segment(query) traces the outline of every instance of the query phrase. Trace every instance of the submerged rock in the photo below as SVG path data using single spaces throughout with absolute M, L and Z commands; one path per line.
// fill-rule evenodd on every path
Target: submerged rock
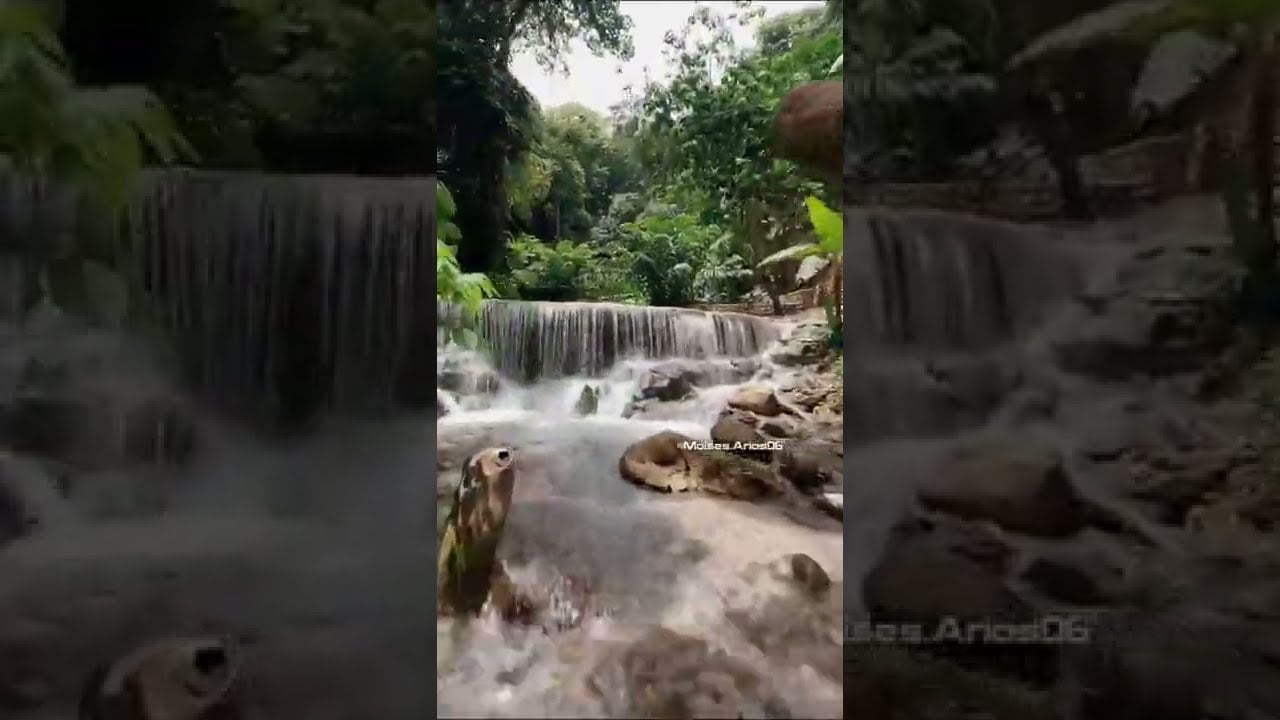
M 775 416 L 783 413 L 783 408 L 773 390 L 766 387 L 754 386 L 748 386 L 740 389 L 728 400 L 729 407 L 750 412 L 762 416 Z
M 648 400 L 673 401 L 682 399 L 694 393 L 692 380 L 688 373 L 682 371 L 678 368 L 654 368 L 645 373 L 639 381 L 637 393 L 637 400 Z
M 640 718 L 690 718 L 713 717 L 758 718 L 787 716 L 767 682 L 746 664 L 708 646 L 706 641 L 681 634 L 663 627 L 655 627 L 633 642 L 601 660 L 592 671 L 588 681 L 589 688 L 600 697 L 609 716 Z
M 80 720 L 237 720 L 243 717 L 233 693 L 238 671 L 238 661 L 233 650 L 226 642 L 216 638 L 166 638 L 148 644 L 102 667 L 90 676 L 83 693 L 79 713 Z

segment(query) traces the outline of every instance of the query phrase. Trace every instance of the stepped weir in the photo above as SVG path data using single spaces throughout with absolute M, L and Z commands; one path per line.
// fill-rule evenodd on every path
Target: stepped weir
M 400 403 L 425 404 L 435 398 L 429 370 L 433 355 L 434 239 L 435 178 L 382 178 L 335 176 L 287 176 L 232 172 L 156 170 L 144 173 L 115 238 L 118 259 L 138 277 L 152 304 L 152 313 L 176 347 L 184 371 L 197 392 L 230 410 L 299 419 L 326 408 L 354 411 L 381 411 Z M 67 194 L 11 179 L 0 181 L 0 223 L 57 238 L 91 238 L 96 230 Z

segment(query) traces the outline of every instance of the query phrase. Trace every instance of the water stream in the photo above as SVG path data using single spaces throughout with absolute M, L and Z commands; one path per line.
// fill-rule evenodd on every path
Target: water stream
M 795 667 L 760 651 L 727 619 L 736 610 L 759 611 L 768 596 L 750 577 L 753 566 L 793 553 L 808 553 L 839 581 L 843 544 L 839 529 L 815 530 L 788 520 L 772 508 L 707 497 L 668 497 L 633 487 L 618 476 L 618 461 L 628 445 L 665 429 L 703 440 L 733 391 L 742 383 L 773 384 L 785 378 L 764 356 L 770 342 L 787 329 L 768 320 L 650 308 L 527 304 L 492 308 L 486 313 L 484 334 L 496 341 L 496 367 L 507 371 L 487 393 L 463 394 L 436 426 L 442 448 L 505 444 L 517 449 L 517 494 L 501 552 L 515 581 L 548 588 L 560 578 L 572 578 L 591 586 L 596 609 L 579 628 L 556 632 L 505 626 L 490 616 L 463 628 L 451 618 L 438 623 L 438 710 L 441 715 L 476 717 L 531 716 L 588 717 L 613 716 L 609 698 L 622 688 L 594 676 L 595 690 L 587 691 L 588 676 L 612 648 L 657 624 L 702 639 L 740 658 L 777 683 L 788 706 L 814 718 L 840 714 L 840 677 L 825 677 L 808 666 Z M 647 371 L 674 361 L 697 371 L 701 386 L 693 398 L 662 404 L 661 412 L 629 419 L 621 416 Z M 480 355 L 445 351 L 439 360 L 440 376 L 464 368 L 478 375 L 494 371 Z M 588 385 L 599 392 L 598 406 L 585 416 L 575 408 Z M 597 357 L 606 352 L 618 359 L 609 366 L 596 362 L 578 366 L 567 359 Z M 508 350 L 513 342 L 534 352 L 521 356 Z M 539 378 L 521 383 L 510 376 L 528 376 L 532 367 Z M 839 632 L 838 621 L 814 632 Z M 583 328 L 607 328 L 606 332 L 583 332 Z

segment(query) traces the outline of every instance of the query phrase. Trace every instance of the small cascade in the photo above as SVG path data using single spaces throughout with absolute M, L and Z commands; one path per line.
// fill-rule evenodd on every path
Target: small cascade
M 980 350 L 999 345 L 1036 327 L 1051 306 L 1081 288 L 1083 274 L 1080 259 L 1050 231 L 964 215 L 931 211 L 846 210 L 845 277 L 847 315 L 844 321 L 851 345 L 907 345 L 936 350 Z
M 525 381 L 579 375 L 600 376 L 625 358 L 672 358 L 703 359 L 756 356 L 779 335 L 778 327 L 769 319 L 740 314 L 705 312 L 673 308 L 628 306 L 619 304 L 489 301 L 481 308 L 479 335 L 491 349 L 497 370 L 508 377 Z

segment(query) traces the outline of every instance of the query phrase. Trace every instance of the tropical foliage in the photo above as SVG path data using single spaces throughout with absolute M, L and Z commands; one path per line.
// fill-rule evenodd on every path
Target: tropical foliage
M 830 195 L 831 189 L 804 177 L 792 163 L 779 159 L 772 146 L 773 123 L 783 96 L 801 82 L 826 79 L 840 70 L 841 36 L 838 13 L 822 8 L 785 14 L 758 24 L 754 49 L 744 52 L 734 44 L 734 25 L 758 20 L 760 13 L 741 2 L 730 14 L 700 6 L 682 31 L 667 36 L 665 51 L 673 76 L 630 91 L 628 99 L 607 118 L 577 104 L 545 109 L 529 106 L 527 119 L 515 113 L 521 144 L 506 157 L 501 181 L 506 194 L 505 252 L 487 265 L 501 268 L 494 282 L 506 295 L 540 299 L 605 299 L 680 306 L 700 302 L 735 302 L 760 280 L 753 261 L 812 233 L 803 216 L 803 197 Z
M 456 205 L 448 188 L 442 184 L 437 184 L 436 201 L 437 228 L 436 247 L 436 279 L 438 300 L 457 314 L 444 318 L 445 328 L 455 342 L 470 346 L 476 344 L 476 336 L 472 327 L 484 299 L 496 295 L 496 291 L 492 283 L 484 274 L 463 272 L 459 265 L 455 243 L 461 240 L 461 232 L 452 220 L 456 213 Z
M 73 81 L 69 59 L 39 5 L 19 2 L 0 4 L 0 171 L 53 192 L 65 190 L 79 194 L 83 213 L 101 213 L 107 225 L 129 196 L 136 178 L 147 161 L 170 162 L 193 155 L 162 102 L 147 89 L 131 86 L 83 88 Z M 130 291 L 114 268 L 118 259 L 109 247 L 92 247 L 77 235 L 68 242 L 55 242 L 46 226 L 15 227 L 16 237 L 1 238 L 5 252 L 16 255 L 23 270 L 22 296 L 23 314 L 41 300 L 103 321 L 122 322 Z

